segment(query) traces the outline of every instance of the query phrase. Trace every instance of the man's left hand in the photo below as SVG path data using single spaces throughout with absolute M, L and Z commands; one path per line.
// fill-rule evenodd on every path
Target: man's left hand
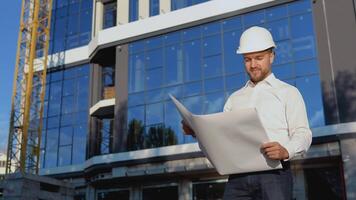
M 266 142 L 268 143 L 264 143 L 261 147 L 261 149 L 266 156 L 271 159 L 276 160 L 282 160 L 287 159 L 289 158 L 289 154 L 287 150 L 281 145 L 277 142 Z

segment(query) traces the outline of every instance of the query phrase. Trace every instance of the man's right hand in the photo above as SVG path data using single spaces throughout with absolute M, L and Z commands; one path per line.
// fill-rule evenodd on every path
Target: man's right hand
M 194 132 L 189 125 L 187 125 L 184 121 L 183 119 L 181 122 L 183 131 L 185 135 L 191 135 L 192 137 L 196 137 Z

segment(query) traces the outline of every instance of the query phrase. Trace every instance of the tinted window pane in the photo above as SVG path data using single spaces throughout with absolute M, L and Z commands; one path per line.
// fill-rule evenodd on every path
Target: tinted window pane
M 224 55 L 225 73 L 229 74 L 234 73 L 240 72 L 244 72 L 244 68 L 243 59 L 241 55 L 237 55 L 236 52 L 237 47 L 238 49 L 239 43 L 239 38 L 241 34 L 241 30 L 234 30 L 236 31 L 225 32 L 223 36 L 224 40 L 223 47 L 224 45 Z
M 183 81 L 183 53 L 179 45 L 174 45 L 172 46 L 168 46 L 165 50 L 166 59 L 165 67 L 166 65 L 165 74 L 165 83 L 169 85 L 169 84 L 173 84 L 180 83 Z
M 201 57 L 200 48 L 200 42 L 201 41 L 198 40 L 189 42 L 183 44 L 183 57 L 185 69 L 185 80 L 189 81 L 202 79 L 201 78 L 201 63 L 200 59 L 196 59 Z
M 147 106 L 146 115 L 146 125 L 151 125 L 161 123 L 163 122 L 163 105 L 160 103 L 156 103 L 158 104 L 151 104 Z
M 226 89 L 229 90 L 236 90 L 242 87 L 246 84 L 246 75 L 244 74 L 236 74 L 238 75 L 226 76 L 225 79 Z
M 207 37 L 203 39 L 203 48 L 204 56 L 210 56 L 218 54 L 222 53 L 221 52 L 221 36 L 219 35 L 215 35 L 213 36 Z
M 72 155 L 73 159 L 72 164 L 77 164 L 82 163 L 85 161 L 86 143 L 86 135 L 88 131 L 87 129 L 87 125 L 85 124 L 81 125 L 79 125 L 75 126 L 74 130 L 73 141 L 73 150 Z
M 205 58 L 204 61 L 203 68 L 204 66 L 204 77 L 207 78 L 218 76 L 222 75 L 222 68 L 221 57 L 219 54 L 218 56 L 214 56 Z
M 168 187 L 146 188 L 142 190 L 143 200 L 148 200 L 163 199 L 178 200 L 178 187 L 176 186 L 170 186 Z
M 159 14 L 160 7 L 159 4 L 159 0 L 150 0 L 150 16 L 154 16 Z
M 110 3 L 104 4 L 104 10 L 103 27 L 105 29 L 111 27 L 116 26 L 116 18 L 117 20 L 116 14 L 117 16 L 116 2 L 112 3 Z
M 62 145 L 67 145 L 72 144 L 72 142 L 73 128 L 70 126 L 66 127 L 61 127 L 60 130 L 60 137 L 59 142 L 60 140 L 59 144 Z
M 138 16 L 139 12 L 138 14 L 139 1 L 137 0 L 130 0 L 129 3 L 129 20 L 130 22 L 138 20 Z
M 149 89 L 157 88 L 161 86 L 162 84 L 162 82 L 163 68 L 158 68 L 154 69 L 151 69 L 146 71 L 146 88 Z
M 254 25 L 257 25 L 261 24 L 265 22 L 265 11 L 263 10 L 259 10 L 261 11 L 257 11 L 249 13 L 243 16 L 244 21 L 246 28 Z
M 131 92 L 142 91 L 144 88 L 144 59 L 143 54 L 138 54 L 136 55 L 130 56 L 129 75 L 129 92 Z
M 222 77 L 218 77 L 220 78 L 216 78 L 205 80 L 204 86 L 205 88 L 205 93 L 213 92 L 218 91 L 222 91 L 224 88 L 224 82 Z
M 70 144 L 69 146 L 65 146 L 59 147 L 58 158 L 58 166 L 63 166 L 71 164 L 71 158 L 70 154 L 71 156 L 72 147 Z
M 296 79 L 296 85 L 297 87 L 300 91 L 304 99 L 307 109 L 308 107 L 307 112 L 309 120 L 309 123 L 311 127 L 315 127 L 319 126 L 324 125 L 324 114 L 321 96 L 319 95 L 314 95 L 317 94 L 321 94 L 321 89 L 319 76 L 308 76 L 310 77 L 305 77 Z
M 225 97 L 223 92 L 219 92 L 217 93 L 209 94 L 205 96 L 204 107 L 204 113 L 207 114 L 219 112 L 222 112 L 225 101 Z

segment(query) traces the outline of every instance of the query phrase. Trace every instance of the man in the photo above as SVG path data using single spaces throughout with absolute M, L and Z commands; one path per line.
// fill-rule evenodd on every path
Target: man
M 224 107 L 224 112 L 253 107 L 257 109 L 261 121 L 264 126 L 271 141 L 261 145 L 261 151 L 270 159 L 282 161 L 283 169 L 230 175 L 229 180 L 225 187 L 224 200 L 240 199 L 287 200 L 292 199 L 292 174 L 289 165 L 289 160 L 297 155 L 305 153 L 311 145 L 312 136 L 309 127 L 306 110 L 302 96 L 296 88 L 276 78 L 271 71 L 271 66 L 275 57 L 274 49 L 276 46 L 269 31 L 264 28 L 255 26 L 250 28 L 243 32 L 240 39 L 240 45 L 236 53 L 243 55 L 245 67 L 250 79 L 245 86 L 232 94 L 228 99 Z M 193 130 L 184 123 L 182 123 L 185 134 L 195 136 Z

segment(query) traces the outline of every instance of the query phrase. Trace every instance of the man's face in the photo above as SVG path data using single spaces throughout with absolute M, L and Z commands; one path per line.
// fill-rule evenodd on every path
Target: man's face
M 256 84 L 261 81 L 265 79 L 270 73 L 271 75 L 271 65 L 273 62 L 274 58 L 274 54 L 272 50 L 266 50 L 264 51 L 248 53 L 247 53 L 243 55 L 246 70 L 249 75 L 251 81 Z

